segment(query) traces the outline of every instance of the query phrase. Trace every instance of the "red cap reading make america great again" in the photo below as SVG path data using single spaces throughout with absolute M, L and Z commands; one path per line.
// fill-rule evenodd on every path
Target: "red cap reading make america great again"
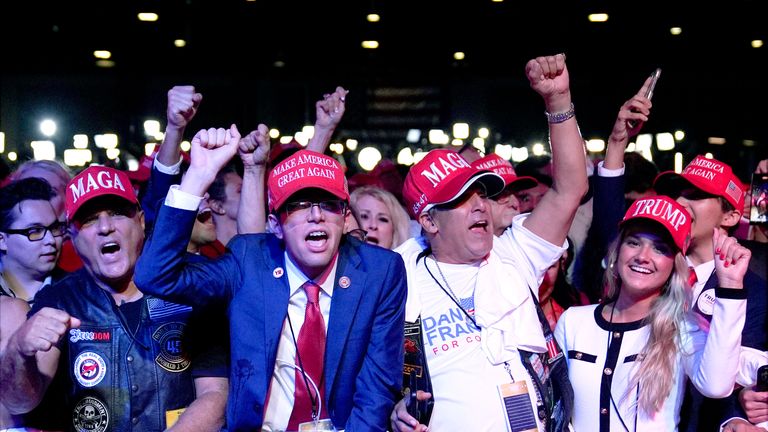
M 651 220 L 660 224 L 671 236 L 675 244 L 684 255 L 690 242 L 691 222 L 690 216 L 686 209 L 680 204 L 666 196 L 654 196 L 652 197 L 639 199 L 632 203 L 626 213 L 619 225 L 623 227 L 627 222 L 641 218 Z
M 324 190 L 343 200 L 348 201 L 349 197 L 347 182 L 340 164 L 333 158 L 319 153 L 307 150 L 300 150 L 287 158 L 274 167 L 268 177 L 268 200 L 270 212 L 280 208 L 290 196 L 303 189 L 312 188 Z
M 730 166 L 714 159 L 709 159 L 699 155 L 694 158 L 685 168 L 681 174 L 670 171 L 663 172 L 656 177 L 653 186 L 657 193 L 665 195 L 676 196 L 687 186 L 692 185 L 702 191 L 725 199 L 736 209 L 740 211 L 743 207 L 745 195 L 745 189 L 738 177 L 734 175 Z
M 113 195 L 124 199 L 134 204 L 138 204 L 138 200 L 135 194 L 129 178 L 125 172 L 105 166 L 90 166 L 72 179 L 67 186 L 65 207 L 66 205 L 67 220 L 72 221 L 77 212 L 85 203 L 94 198 L 107 195 Z

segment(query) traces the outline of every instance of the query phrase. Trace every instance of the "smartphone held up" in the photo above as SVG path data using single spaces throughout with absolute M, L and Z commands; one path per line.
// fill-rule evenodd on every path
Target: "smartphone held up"
M 656 84 L 660 76 L 661 72 L 661 68 L 657 68 L 650 76 L 650 82 L 648 87 L 644 93 L 644 95 L 647 99 L 651 100 L 653 96 Z M 639 122 L 635 120 L 628 120 L 627 124 L 630 129 L 636 128 Z

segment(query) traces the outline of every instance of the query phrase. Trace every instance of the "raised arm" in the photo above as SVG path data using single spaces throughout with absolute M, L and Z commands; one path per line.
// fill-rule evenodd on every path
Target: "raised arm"
M 637 135 L 648 118 L 652 104 L 650 100 L 644 96 L 648 88 L 651 84 L 652 78 L 648 77 L 636 95 L 623 104 L 620 109 L 607 143 L 606 156 L 603 165 L 606 169 L 621 169 L 623 166 L 623 157 L 630 138 Z
M 1 400 L 11 415 L 25 414 L 35 408 L 42 399 L 57 370 L 60 353 L 57 344 L 70 328 L 78 328 L 81 321 L 60 310 L 46 307 L 41 309 L 22 324 L 10 338 L 5 350 L 0 355 L 0 379 L 3 388 Z
M 254 233 L 261 233 L 265 231 L 266 225 L 266 210 L 265 179 L 267 172 L 267 163 L 270 150 L 270 144 L 267 125 L 259 124 L 258 128 L 247 135 L 240 140 L 238 151 L 244 166 L 244 171 L 237 220 L 237 230 L 239 234 Z
M 324 153 L 328 147 L 333 134 L 343 116 L 345 111 L 347 90 L 339 86 L 332 94 L 325 94 L 323 99 L 316 102 L 316 121 L 314 127 L 314 135 L 307 145 L 307 149 L 320 153 Z
M 715 270 L 719 286 L 716 290 L 716 299 L 711 324 L 703 349 L 700 348 L 703 331 L 698 332 L 699 339 L 694 356 L 683 354 L 684 364 L 693 384 L 705 397 L 722 398 L 730 395 L 738 373 L 742 329 L 745 323 L 746 307 L 746 293 L 743 289 L 743 280 L 748 268 L 751 252 L 746 248 L 738 244 L 735 238 L 728 236 L 715 227 L 713 235 L 713 246 L 715 258 Z
M 152 166 L 149 183 L 141 203 L 145 216 L 145 233 L 151 233 L 159 210 L 166 195 L 171 185 L 179 183 L 180 179 L 180 171 L 177 166 L 180 161 L 180 147 L 183 135 L 186 127 L 195 115 L 203 96 L 195 91 L 194 86 L 175 86 L 167 92 L 167 124 L 165 134 Z
M 189 123 L 194 117 L 202 100 L 202 94 L 195 92 L 194 86 L 175 86 L 168 91 L 167 118 L 167 124 L 165 134 L 157 155 L 157 161 L 166 166 L 170 166 L 179 162 L 180 156 L 180 145 L 183 138 L 184 131 Z
M 584 142 L 579 131 L 572 107 L 569 77 L 564 54 L 559 54 L 554 56 L 540 57 L 529 61 L 526 66 L 526 71 L 531 87 L 543 98 L 548 115 L 552 162 L 553 185 L 530 215 L 524 222 L 524 226 L 543 239 L 558 246 L 563 244 L 581 199 L 588 189 L 585 162 Z
M 205 305 L 210 299 L 227 299 L 232 289 L 240 280 L 239 268 L 230 252 L 217 260 L 193 265 L 186 265 L 186 246 L 189 241 L 200 201 L 221 167 L 229 161 L 237 150 L 240 136 L 234 124 L 229 130 L 223 128 L 202 130 L 196 134 L 192 141 L 191 165 L 178 188 L 171 188 L 164 204 L 160 210 L 153 234 L 145 242 L 143 251 L 138 260 L 134 277 L 134 281 L 141 291 L 180 303 L 196 306 Z

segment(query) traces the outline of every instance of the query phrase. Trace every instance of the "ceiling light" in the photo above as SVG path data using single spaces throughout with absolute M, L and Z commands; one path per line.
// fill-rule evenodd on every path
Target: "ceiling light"
M 478 136 L 481 138 L 487 139 L 489 135 L 489 129 L 485 127 L 483 127 L 478 129 Z
M 751 41 L 751 46 L 754 48 L 759 48 L 763 46 L 763 41 L 758 39 Z
M 608 19 L 608 14 L 606 13 L 593 13 L 595 14 L 590 14 L 589 13 L 588 18 L 590 22 L 606 22 Z
M 174 40 L 174 46 L 181 48 L 181 47 L 185 47 L 187 43 L 184 39 L 178 39 Z
M 142 12 L 137 15 L 139 20 L 145 22 L 153 22 L 157 21 L 159 17 L 158 14 L 149 12 Z
M 379 22 L 380 20 L 380 15 L 375 13 L 372 13 L 367 15 L 367 21 L 372 22 Z
M 682 29 L 679 27 L 674 27 L 670 28 L 670 33 L 673 35 L 679 35 L 682 33 Z
M 673 135 L 667 132 L 665 133 L 660 133 L 656 134 L 656 138 L 657 148 L 662 151 L 667 151 L 675 149 L 675 143 Z
M 56 155 L 55 145 L 52 141 L 47 140 L 43 141 L 32 141 L 30 145 L 33 149 L 33 156 L 35 160 L 54 160 Z
M 73 145 L 75 149 L 87 149 L 88 145 L 88 135 L 84 134 L 77 134 L 73 136 Z
M 100 59 L 107 59 L 111 58 L 111 52 L 107 50 L 95 50 L 93 53 L 94 57 Z
M 708 137 L 707 141 L 709 144 L 716 145 L 723 145 L 726 143 L 726 139 L 722 137 Z
M 455 138 L 462 139 L 467 139 L 469 136 L 469 127 L 467 123 L 455 123 L 453 126 L 453 135 Z
M 368 40 L 362 42 L 362 47 L 368 49 L 375 49 L 379 47 L 379 42 L 374 40 Z
M 685 132 L 681 130 L 678 130 L 674 132 L 674 136 L 675 140 L 680 141 L 682 141 L 685 137 Z
M 453 55 L 454 59 L 457 60 L 464 60 L 465 58 L 465 53 L 463 52 L 455 52 Z
M 7 156 L 8 156 L 9 161 L 16 161 L 18 157 L 16 152 L 10 151 L 12 152 L 9 152 Z
M 275 139 L 279 137 L 280 135 L 279 129 L 273 128 L 269 130 L 269 134 L 270 138 Z

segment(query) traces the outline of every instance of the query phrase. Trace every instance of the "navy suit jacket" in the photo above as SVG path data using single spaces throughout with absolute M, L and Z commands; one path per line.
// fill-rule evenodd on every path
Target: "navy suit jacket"
M 226 427 L 232 431 L 253 431 L 261 428 L 268 389 L 272 378 L 279 340 L 289 301 L 289 284 L 285 273 L 284 244 L 272 234 L 239 235 L 232 239 L 224 256 L 214 261 L 184 264 L 185 248 L 197 213 L 164 206 L 160 210 L 153 234 L 147 241 L 137 265 L 134 280 L 141 291 L 193 306 L 213 302 L 227 303 L 231 338 L 231 373 Z M 394 404 L 401 396 L 404 341 L 403 332 L 406 291 L 405 269 L 401 257 L 394 252 L 345 238 L 340 247 L 329 320 L 325 357 L 325 390 L 327 411 L 336 428 L 351 431 L 385 431 Z M 340 285 L 338 280 L 345 275 L 351 283 Z

